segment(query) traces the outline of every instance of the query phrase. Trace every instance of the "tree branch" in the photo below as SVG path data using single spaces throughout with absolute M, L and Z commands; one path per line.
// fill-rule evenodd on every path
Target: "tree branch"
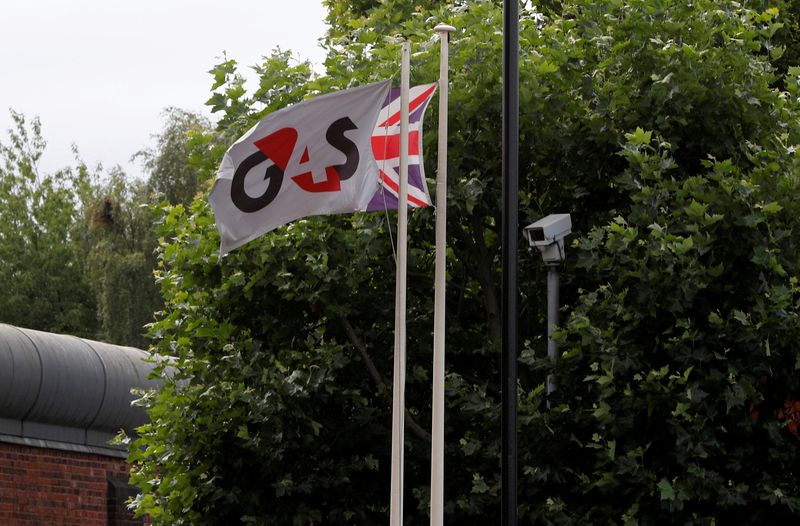
M 380 373 L 368 354 L 366 346 L 358 336 L 352 326 L 346 318 L 342 316 L 339 318 L 340 322 L 344 329 L 347 336 L 351 343 L 359 352 L 372 378 L 379 387 L 385 387 L 385 383 Z
M 382 376 L 368 354 L 366 346 L 357 335 L 353 327 L 344 316 L 340 316 L 339 320 L 347 336 L 351 343 L 359 352 L 372 378 L 383 393 L 386 390 L 387 386 Z M 431 435 L 420 426 L 415 420 L 406 407 L 405 410 L 405 427 L 419 438 L 427 442 L 431 442 Z
M 498 299 L 492 268 L 492 257 L 486 244 L 483 230 L 484 226 L 477 214 L 471 216 L 469 220 L 471 224 L 468 232 L 461 228 L 456 230 L 456 236 L 464 243 L 466 252 L 453 245 L 453 249 L 466 268 L 480 284 L 484 308 L 486 313 L 489 338 L 496 342 L 500 340 L 502 327 L 501 321 L 500 303 Z

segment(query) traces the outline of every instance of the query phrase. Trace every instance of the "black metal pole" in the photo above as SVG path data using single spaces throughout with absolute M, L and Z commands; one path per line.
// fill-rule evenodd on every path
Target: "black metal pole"
M 503 49 L 503 158 L 502 162 L 503 180 L 502 247 L 502 363 L 501 371 L 502 401 L 502 499 L 501 526 L 517 526 L 517 359 L 518 334 L 517 323 L 518 313 L 517 300 L 518 204 L 519 102 L 518 87 L 519 83 L 518 54 L 519 43 L 518 32 L 519 7 L 518 0 L 504 0 Z

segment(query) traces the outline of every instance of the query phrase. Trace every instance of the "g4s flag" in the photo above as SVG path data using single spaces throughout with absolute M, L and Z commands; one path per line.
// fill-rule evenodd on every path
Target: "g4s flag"
M 288 222 L 305 216 L 344 213 L 365 210 L 379 187 L 378 168 L 372 150 L 372 138 L 380 110 L 387 98 L 390 80 L 316 97 L 268 115 L 233 144 L 225 154 L 209 197 L 221 238 L 220 254 L 224 254 Z

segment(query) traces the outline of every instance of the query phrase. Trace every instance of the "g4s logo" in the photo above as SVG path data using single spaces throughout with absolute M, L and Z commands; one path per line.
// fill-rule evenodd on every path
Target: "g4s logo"
M 254 143 L 259 151 L 250 155 L 235 170 L 231 187 L 231 198 L 234 205 L 242 211 L 248 213 L 259 211 L 269 205 L 277 196 L 282 186 L 286 168 L 295 150 L 298 138 L 297 130 L 293 128 L 282 128 Z M 333 122 L 326 131 L 326 140 L 331 146 L 345 154 L 346 158 L 344 164 L 325 167 L 326 179 L 315 183 L 311 170 L 291 177 L 292 181 L 307 192 L 335 192 L 340 190 L 342 181 L 349 179 L 355 172 L 358 166 L 360 157 L 356 145 L 343 134 L 347 131 L 358 129 L 349 117 L 343 117 Z M 265 169 L 264 180 L 268 181 L 266 189 L 259 197 L 252 197 L 245 192 L 245 179 L 250 170 L 269 159 L 274 163 Z M 305 147 L 300 160 L 300 166 L 309 162 L 308 147 Z

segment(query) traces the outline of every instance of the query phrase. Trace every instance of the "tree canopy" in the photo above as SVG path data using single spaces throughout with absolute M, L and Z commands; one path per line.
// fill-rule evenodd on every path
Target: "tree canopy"
M 520 207 L 523 225 L 550 212 L 572 212 L 575 230 L 564 275 L 559 388 L 547 406 L 542 384 L 551 367 L 545 356 L 544 270 L 537 254 L 521 255 L 520 524 L 690 524 L 791 522 L 800 512 L 798 421 L 798 184 L 797 145 L 800 141 L 800 70 L 783 53 L 795 40 L 796 17 L 784 2 L 574 0 L 545 8 L 523 7 L 521 25 Z M 302 219 L 219 258 L 214 218 L 202 195 L 187 206 L 160 204 L 157 277 L 166 306 L 150 329 L 164 387 L 141 398 L 152 417 L 130 448 L 134 482 L 144 491 L 135 504 L 158 524 L 212 523 L 371 524 L 386 521 L 388 493 L 393 290 L 392 220 L 375 213 Z M 400 40 L 414 42 L 413 83 L 435 80 L 439 49 L 430 29 L 440 21 L 459 28 L 452 38 L 449 209 L 446 515 L 448 524 L 474 524 L 499 515 L 499 279 L 501 67 L 501 9 L 497 3 L 328 2 L 330 26 L 325 76 L 278 49 L 258 64 L 259 86 L 248 93 L 233 59 L 214 67 L 210 106 L 219 114 L 216 130 L 197 134 L 187 156 L 207 191 L 224 148 L 266 113 L 323 92 L 396 75 Z M 411 213 L 409 266 L 406 494 L 406 523 L 425 523 L 428 503 L 433 250 L 432 210 Z M 426 151 L 434 152 L 435 126 L 427 125 Z M 427 174 L 434 174 L 434 157 L 427 155 Z
M 172 203 L 193 201 L 197 191 L 198 179 L 188 152 L 202 156 L 199 136 L 209 128 L 209 123 L 196 115 L 175 108 L 167 110 L 165 127 L 157 137 L 157 147 L 139 152 L 149 176 L 145 179 L 133 178 L 117 167 L 105 171 L 102 166 L 88 167 L 75 148 L 76 163 L 51 174 L 39 170 L 39 161 L 46 147 L 38 118 L 31 119 L 12 111 L 14 124 L 5 143 L 0 143 L 0 275 L 7 284 L 6 292 L 0 299 L 0 322 L 46 331 L 74 334 L 120 344 L 147 347 L 144 325 L 151 322 L 163 303 L 153 276 L 157 243 L 151 206 L 162 200 Z
M 76 175 L 69 171 L 46 175 L 39 173 L 38 164 L 45 147 L 38 118 L 28 122 L 22 114 L 11 112 L 15 128 L 8 131 L 8 144 L 0 144 L 0 279 L 6 286 L 0 298 L 0 318 L 3 322 L 37 329 L 91 336 L 96 325 L 93 299 L 86 289 L 83 278 L 85 261 L 74 242 L 72 227 L 79 215 L 81 203 L 70 186 Z

